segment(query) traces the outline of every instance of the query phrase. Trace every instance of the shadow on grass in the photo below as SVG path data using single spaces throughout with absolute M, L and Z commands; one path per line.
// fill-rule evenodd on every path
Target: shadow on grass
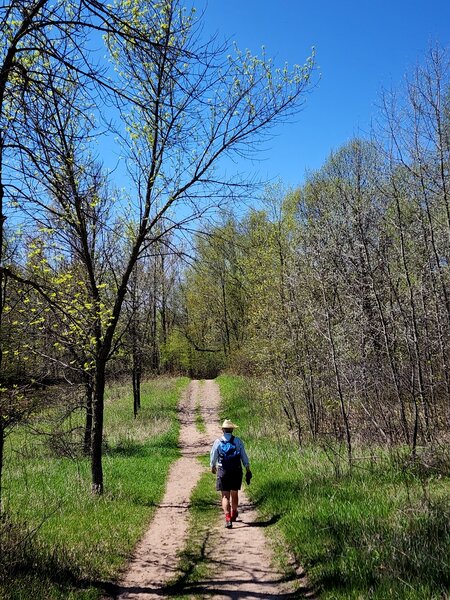
M 34 536 L 35 532 L 29 529 L 26 525 L 12 522 L 7 516 L 3 518 L 0 529 L 0 545 L 1 551 L 0 574 L 0 598 L 46 598 L 50 589 L 54 589 L 58 595 L 51 597 L 66 598 L 68 590 L 90 588 L 90 583 L 82 576 L 80 566 L 63 545 L 56 547 L 50 548 L 38 542 Z
M 129 457 L 146 456 L 148 453 L 148 448 L 145 447 L 145 445 L 132 442 L 127 442 L 125 443 L 119 443 L 115 446 L 108 448 L 106 454 L 111 457 L 119 456 L 120 457 Z
M 229 578 L 225 580 L 219 576 L 212 576 L 204 580 L 198 578 L 198 570 L 202 564 L 207 564 L 210 560 L 207 554 L 207 548 L 211 532 L 204 532 L 202 542 L 191 552 L 184 551 L 181 555 L 182 571 L 175 580 L 164 586 L 145 587 L 143 586 L 123 587 L 106 583 L 99 583 L 98 587 L 108 594 L 108 598 L 115 599 L 121 594 L 153 595 L 165 598 L 196 595 L 205 598 L 226 597 L 232 599 L 237 599 L 247 595 L 242 591 L 242 587 L 255 582 L 251 575 L 247 580 Z M 271 586 L 299 579 L 295 576 L 282 577 L 275 581 L 259 582 L 260 591 L 251 590 L 251 598 L 265 600 L 292 600 L 311 597 L 313 593 L 310 587 L 304 587 L 290 593 L 274 593 L 263 589 L 267 585 Z M 218 574 L 224 565 L 219 565 Z
M 281 517 L 281 514 L 276 514 L 266 520 L 260 520 L 248 523 L 247 524 L 248 527 L 252 527 L 261 528 L 269 527 L 273 525 L 279 521 Z
M 147 441 L 144 443 L 140 443 L 130 440 L 123 441 L 118 443 L 114 446 L 107 447 L 105 454 L 111 457 L 117 456 L 122 457 L 145 457 L 151 455 L 154 451 L 163 450 L 165 453 L 170 450 L 174 457 L 178 456 L 180 448 L 177 442 L 169 438 L 163 438 L 165 437 Z
M 191 597 L 194 595 L 203 598 L 228 598 L 231 600 L 237 600 L 240 598 L 248 598 L 264 600 L 298 600 L 312 597 L 313 592 L 310 588 L 306 588 L 290 593 L 271 593 L 264 589 L 265 584 L 260 582 L 261 591 L 252 591 L 250 596 L 233 588 L 234 582 L 229 580 L 225 582 L 217 581 L 216 586 L 224 584 L 224 587 L 216 587 L 208 584 L 208 587 L 203 587 L 201 582 L 178 588 L 168 587 L 161 588 L 155 587 L 138 587 L 116 588 L 110 587 L 106 597 L 110 600 L 116 600 L 120 594 L 143 595 L 143 597 L 152 596 L 158 596 L 165 598 L 185 596 L 187 594 Z M 253 580 L 238 583 L 253 583 Z M 225 584 L 230 586 L 228 589 Z
M 203 533 L 203 538 L 200 544 L 197 544 L 195 549 L 192 551 L 184 550 L 180 555 L 180 564 L 183 566 L 180 574 L 176 579 L 168 585 L 161 588 L 161 595 L 169 595 L 167 596 L 179 595 L 185 590 L 187 585 L 193 574 L 201 565 L 206 563 L 207 559 L 206 551 L 207 545 L 211 535 L 211 530 Z
M 194 507 L 198 510 L 203 510 L 208 511 L 212 509 L 213 508 L 220 507 L 220 500 L 216 499 L 196 499 L 191 501 L 192 508 L 193 507 Z
M 163 586 L 147 587 L 140 586 L 126 587 L 107 582 L 98 582 L 94 585 L 106 593 L 107 597 L 116 599 L 119 595 L 126 594 L 148 594 L 157 595 L 163 597 L 169 597 L 178 596 L 185 592 L 190 585 L 189 581 L 196 569 L 207 560 L 206 555 L 206 548 L 211 532 L 204 532 L 202 542 L 197 544 L 194 550 L 190 551 L 185 550 L 180 555 L 181 572 L 173 581 L 168 584 Z

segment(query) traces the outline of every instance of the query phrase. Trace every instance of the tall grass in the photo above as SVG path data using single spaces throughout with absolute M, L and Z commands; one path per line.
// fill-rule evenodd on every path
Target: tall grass
M 8 522 L 3 524 L 3 534 L 12 542 L 11 547 L 16 549 L 15 564 L 9 559 L 10 570 L 0 580 L 0 598 L 46 598 L 50 599 L 69 598 L 86 599 L 97 598 L 104 583 L 117 577 L 135 543 L 141 536 L 163 494 L 169 466 L 179 456 L 177 406 L 180 395 L 188 379 L 161 379 L 142 384 L 142 408 L 137 419 L 133 418 L 132 394 L 130 388 L 116 386 L 109 389 L 105 404 L 105 447 L 104 464 L 105 494 L 99 498 L 90 494 L 90 465 L 87 459 L 56 458 L 51 453 L 44 437 L 35 435 L 23 427 L 9 437 L 5 455 L 5 500 Z M 30 535 L 24 535 L 25 528 Z M 15 537 L 20 543 L 14 544 Z
M 271 517 L 292 551 L 305 568 L 312 583 L 320 593 L 320 599 L 332 600 L 398 599 L 427 600 L 448 598 L 450 589 L 450 488 L 448 478 L 436 476 L 426 478 L 398 464 L 380 451 L 376 461 L 362 461 L 358 468 L 337 478 L 331 464 L 321 449 L 310 447 L 299 450 L 294 441 L 281 440 L 269 430 L 256 400 L 249 392 L 244 380 L 222 375 L 219 380 L 223 401 L 223 413 L 239 423 L 241 435 L 246 443 L 254 475 L 249 491 L 250 496 L 265 516 Z

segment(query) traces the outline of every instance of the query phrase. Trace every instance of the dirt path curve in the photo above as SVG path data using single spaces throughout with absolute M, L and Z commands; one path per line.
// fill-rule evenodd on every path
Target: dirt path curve
M 148 530 L 136 548 L 127 572 L 119 587 L 117 600 L 150 600 L 168 597 L 163 587 L 176 573 L 178 551 L 182 550 L 188 524 L 189 499 L 192 491 L 204 470 L 197 457 L 208 452 L 214 439 L 219 436 L 218 409 L 220 401 L 219 388 L 214 381 L 209 380 L 202 383 L 195 381 L 191 382 L 180 403 L 180 443 L 182 456 L 175 462 L 170 471 L 165 495 L 155 514 Z M 187 593 L 190 598 L 215 598 L 219 600 L 240 599 L 283 599 L 292 597 L 288 585 L 282 581 L 282 576 L 271 567 L 272 561 L 271 553 L 263 532 L 263 524 L 258 524 L 256 512 L 241 491 L 239 520 L 235 523 L 232 530 L 225 530 L 219 508 L 217 523 L 213 524 L 212 546 L 206 549 L 207 557 L 213 564 L 213 574 L 207 581 L 197 582 Z M 199 402 L 206 427 L 206 434 L 199 433 L 195 424 L 195 408 Z M 225 547 L 229 548 L 230 552 L 218 552 Z

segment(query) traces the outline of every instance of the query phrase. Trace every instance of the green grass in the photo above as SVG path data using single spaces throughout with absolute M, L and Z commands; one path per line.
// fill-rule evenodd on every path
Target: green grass
M 197 430 L 201 433 L 206 433 L 206 426 L 202 415 L 201 408 L 200 400 L 198 398 L 196 403 L 195 410 L 195 421 Z M 200 385 L 204 385 L 204 381 L 200 381 Z
M 115 579 L 137 541 L 141 536 L 163 494 L 169 466 L 179 456 L 177 406 L 180 394 L 188 379 L 158 379 L 142 385 L 142 408 L 137 420 L 133 418 L 131 390 L 127 387 L 113 387 L 108 392 L 105 404 L 105 441 L 104 470 L 105 492 L 100 498 L 90 494 L 90 467 L 88 459 L 53 458 L 42 436 L 31 435 L 29 430 L 22 429 L 11 435 L 6 448 L 4 476 L 4 497 L 7 511 L 13 524 L 36 531 L 23 546 L 21 558 L 12 577 L 0 583 L 0 599 L 64 598 L 85 600 L 97 598 L 103 582 Z
M 299 451 L 294 441 L 277 441 L 269 428 L 264 425 L 257 401 L 248 393 L 244 380 L 222 375 L 218 379 L 223 399 L 223 415 L 237 421 L 248 451 L 254 476 L 248 493 L 264 516 L 273 520 L 293 553 L 305 568 L 311 582 L 320 593 L 321 600 L 347 600 L 386 599 L 427 600 L 448 598 L 450 587 L 450 490 L 448 477 L 421 478 L 412 472 L 399 467 L 380 452 L 378 462 L 362 461 L 359 467 L 336 478 L 332 466 L 319 448 L 309 447 Z

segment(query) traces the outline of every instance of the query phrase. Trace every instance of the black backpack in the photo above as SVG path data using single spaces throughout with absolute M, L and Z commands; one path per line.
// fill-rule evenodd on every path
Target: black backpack
M 240 452 L 237 448 L 234 442 L 235 438 L 232 435 L 229 441 L 221 440 L 218 450 L 219 457 L 222 468 L 226 471 L 231 471 L 236 470 L 241 468 L 241 457 Z

